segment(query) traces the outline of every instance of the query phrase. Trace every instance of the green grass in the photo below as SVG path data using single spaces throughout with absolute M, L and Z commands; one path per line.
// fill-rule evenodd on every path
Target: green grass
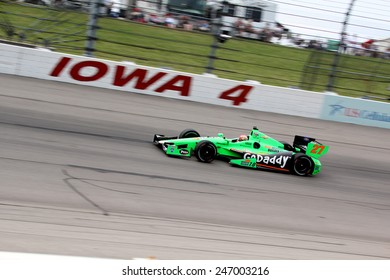
M 96 50 L 94 56 L 106 59 L 120 61 L 132 61 L 141 65 L 170 68 L 175 70 L 201 74 L 205 72 L 209 61 L 209 55 L 213 38 L 209 33 L 195 32 L 189 32 L 178 29 L 172 29 L 110 18 L 100 18 L 98 24 L 100 28 L 97 32 L 98 39 L 95 45 Z M 222 78 L 241 80 L 256 80 L 269 85 L 299 87 L 316 91 L 324 91 L 328 82 L 330 72 L 334 58 L 334 53 L 326 52 L 315 52 L 305 49 L 298 49 L 263 43 L 258 41 L 233 38 L 217 49 L 213 73 Z M 42 6 L 20 5 L 2 1 L 0 5 L 0 38 L 17 41 L 20 34 L 25 34 L 25 42 L 36 44 L 42 44 L 47 43 L 57 51 L 79 55 L 83 55 L 86 42 L 88 15 L 79 12 L 54 10 Z M 388 97 L 390 93 L 387 89 L 390 85 L 390 60 L 342 55 L 338 64 L 337 73 L 333 90 L 339 94 L 357 97 L 368 95 Z M 6 31 L 7 24 L 13 26 L 15 35 L 8 37 Z

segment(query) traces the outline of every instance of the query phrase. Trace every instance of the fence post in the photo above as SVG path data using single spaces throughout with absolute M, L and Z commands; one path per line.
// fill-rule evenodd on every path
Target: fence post
M 351 0 L 350 4 L 345 17 L 340 35 L 339 47 L 336 52 L 333 61 L 331 71 L 329 75 L 328 83 L 326 89 L 327 91 L 332 92 L 334 87 L 336 73 L 340 58 L 340 47 L 344 40 L 345 36 L 344 37 L 346 30 L 351 10 L 356 0 Z
M 89 11 L 89 19 L 87 25 L 87 39 L 85 47 L 85 56 L 92 57 L 95 50 L 95 43 L 98 38 L 96 36 L 96 31 L 99 27 L 97 24 L 98 19 L 99 15 L 100 7 L 102 4 L 102 0 L 91 0 L 91 5 Z
M 222 18 L 223 15 L 226 15 L 229 7 L 228 2 L 224 0 L 220 3 L 216 3 L 209 6 L 210 10 L 211 24 L 212 22 L 211 28 L 211 32 L 213 36 L 213 42 L 211 46 L 211 50 L 209 56 L 209 60 L 208 65 L 206 68 L 206 73 L 211 73 L 214 68 L 213 64 L 216 57 L 216 52 L 219 46 L 219 44 L 224 42 L 231 37 L 226 34 L 221 34 L 221 29 L 223 25 Z
M 216 36 L 214 36 L 213 42 L 211 46 L 211 50 L 209 56 L 208 55 L 209 59 L 208 64 L 206 68 L 206 73 L 212 73 L 212 72 L 214 68 L 213 64 L 216 57 L 216 51 L 218 47 L 218 41 Z
M 206 68 L 206 73 L 212 73 L 212 72 L 214 68 L 213 64 L 216 57 L 216 49 L 217 51 L 219 45 L 217 37 L 220 32 L 221 24 L 220 19 L 218 19 L 217 15 L 219 7 L 219 5 L 215 5 L 211 7 L 211 33 L 213 37 L 213 42 L 211 46 L 211 51 L 210 51 L 208 64 Z

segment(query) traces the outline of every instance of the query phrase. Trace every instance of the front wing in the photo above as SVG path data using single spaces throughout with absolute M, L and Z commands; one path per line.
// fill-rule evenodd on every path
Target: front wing
M 159 134 L 155 134 L 154 136 L 153 143 L 163 150 L 166 154 L 171 156 L 190 157 L 191 155 L 191 145 L 185 144 L 181 145 L 169 144 L 170 143 L 165 141 L 170 140 L 175 140 L 179 138 L 176 136 L 168 137 L 164 135 Z

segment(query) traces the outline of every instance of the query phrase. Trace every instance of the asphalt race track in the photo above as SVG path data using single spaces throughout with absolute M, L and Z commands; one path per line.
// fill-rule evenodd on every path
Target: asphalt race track
M 390 259 L 390 130 L 383 129 L 207 105 L 198 103 L 149 96 L 4 75 L 0 76 L 0 251 L 25 252 L 126 259 L 153 257 L 160 259 Z M 226 162 L 216 161 L 210 164 L 199 163 L 195 158 L 181 159 L 167 157 L 151 143 L 154 132 L 175 135 L 185 128 L 194 128 L 204 135 L 214 135 L 223 131 L 228 138 L 249 132 L 253 125 L 277 139 L 292 142 L 295 133 L 311 136 L 330 146 L 330 152 L 322 159 L 324 172 L 315 177 L 304 177 L 231 167 Z

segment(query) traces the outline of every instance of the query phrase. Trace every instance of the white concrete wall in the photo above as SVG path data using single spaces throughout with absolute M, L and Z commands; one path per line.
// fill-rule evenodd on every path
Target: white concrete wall
M 358 107 L 365 112 L 377 112 L 382 117 L 372 117 L 368 120 L 367 114 L 360 118 L 350 118 L 334 112 L 329 109 L 334 102 L 333 97 L 320 93 L 287 88 L 264 85 L 252 82 L 243 82 L 213 77 L 212 75 L 199 75 L 131 64 L 71 55 L 15 46 L 0 44 L 0 73 L 10 74 L 91 86 L 142 94 L 160 96 L 218 105 L 313 118 L 317 118 L 390 128 L 389 118 L 385 115 L 390 112 L 390 104 L 386 103 L 360 100 Z M 337 96 L 337 102 L 351 102 L 349 98 Z

